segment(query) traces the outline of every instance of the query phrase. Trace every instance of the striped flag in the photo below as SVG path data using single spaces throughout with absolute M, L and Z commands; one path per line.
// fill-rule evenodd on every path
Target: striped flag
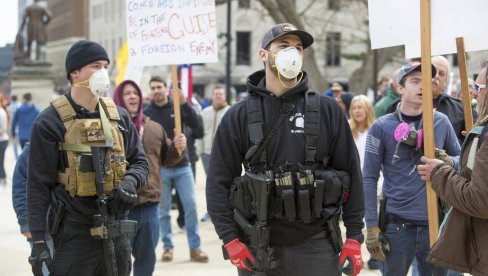
M 184 93 L 187 98 L 191 100 L 192 99 L 193 91 L 192 70 L 192 65 L 190 64 L 184 64 L 182 65 L 178 65 L 178 69 L 179 81 L 181 85 L 181 92 Z

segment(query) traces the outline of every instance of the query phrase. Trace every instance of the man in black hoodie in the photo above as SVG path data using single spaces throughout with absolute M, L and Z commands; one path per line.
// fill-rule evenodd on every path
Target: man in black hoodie
M 201 242 L 200 242 L 194 185 L 194 178 L 189 159 L 188 151 L 186 151 L 182 160 L 173 166 L 167 166 L 161 167 L 162 190 L 159 209 L 160 221 L 160 228 L 163 246 L 163 250 L 162 262 L 171 262 L 173 258 L 174 245 L 172 241 L 171 216 L 170 217 L 171 199 L 171 191 L 174 186 L 182 203 L 184 214 L 186 231 L 190 252 L 190 261 L 204 263 L 208 262 L 208 255 L 200 249 Z M 144 114 L 149 117 L 154 121 L 162 125 L 168 136 L 168 138 L 173 139 L 175 126 L 173 98 L 168 96 L 169 89 L 163 79 L 159 77 L 152 77 L 149 83 L 153 97 L 151 104 L 144 109 Z M 181 117 L 182 127 L 187 126 L 193 128 L 198 128 L 199 124 L 197 118 L 197 113 L 190 105 L 185 97 L 180 94 L 181 112 Z
M 249 99 L 234 105 L 225 115 L 216 133 L 212 150 L 206 188 L 207 208 L 220 238 L 223 242 L 226 253 L 233 264 L 238 267 L 238 275 L 252 275 L 251 271 L 263 272 L 269 275 L 340 275 L 340 266 L 348 259 L 352 266 L 351 275 L 358 274 L 362 266 L 360 246 L 364 239 L 362 234 L 364 211 L 364 201 L 359 158 L 348 123 L 340 107 L 334 99 L 309 92 L 307 74 L 301 70 L 303 51 L 313 43 L 313 38 L 309 33 L 299 30 L 290 23 L 273 26 L 264 36 L 259 55 L 266 68 L 251 74 L 247 80 Z M 337 237 L 337 220 L 329 216 L 321 194 L 313 187 L 309 190 L 301 189 L 309 184 L 319 186 L 321 173 L 327 174 L 332 169 L 345 172 L 350 178 L 348 191 L 346 198 L 341 195 L 339 204 L 346 229 L 346 242 L 341 250 Z M 256 236 L 252 237 L 250 228 L 244 226 L 243 219 L 270 239 L 268 244 L 256 244 Z M 310 214 L 311 202 L 303 199 L 302 195 L 314 197 L 316 202 L 323 202 Z M 246 213 L 236 202 L 246 204 L 252 201 L 251 211 Z M 240 192 L 246 193 L 246 189 L 251 191 L 245 200 L 240 201 Z M 269 204 L 263 204 L 261 194 L 265 194 Z M 245 176 L 240 177 L 243 164 L 246 170 Z M 261 192 L 261 185 L 266 185 L 267 192 Z M 326 182 L 327 189 L 333 184 Z M 324 192 L 324 199 L 330 196 Z

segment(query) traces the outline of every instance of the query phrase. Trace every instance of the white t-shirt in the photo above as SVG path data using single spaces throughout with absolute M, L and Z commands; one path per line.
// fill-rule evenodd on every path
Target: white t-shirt
M 8 132 L 8 123 L 7 114 L 3 108 L 0 108 L 0 141 L 5 141 L 9 139 Z
M 365 149 L 366 145 L 366 140 L 368 132 L 366 131 L 362 132 L 358 131 L 358 136 L 356 140 L 355 138 L 356 147 L 357 147 L 360 159 L 361 170 L 363 168 L 364 164 Z
M 359 130 L 357 139 L 355 139 L 355 143 L 359 154 L 360 160 L 361 170 L 363 170 L 364 162 L 365 150 L 368 131 L 360 132 Z M 378 186 L 377 193 L 378 197 L 382 192 L 383 178 L 382 172 L 380 172 L 380 175 L 378 181 Z

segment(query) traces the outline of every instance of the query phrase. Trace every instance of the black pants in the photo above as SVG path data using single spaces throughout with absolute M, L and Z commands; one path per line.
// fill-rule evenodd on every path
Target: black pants
M 62 222 L 58 231 L 54 238 L 54 248 L 55 246 L 54 261 L 55 266 L 54 275 L 86 276 L 99 275 L 106 275 L 106 267 L 103 256 L 103 241 L 94 239 L 90 234 L 90 226 L 82 224 L 76 224 L 68 222 Z M 117 268 L 118 276 L 130 275 L 131 269 L 131 251 L 128 236 L 118 236 L 114 241 Z
M 266 272 L 266 276 L 325 276 L 340 276 L 341 274 L 339 268 L 339 259 L 338 254 L 336 254 L 328 238 L 322 238 L 324 239 L 308 240 L 298 245 L 279 247 L 275 248 L 275 255 L 279 260 L 279 264 L 277 268 L 271 269 Z M 253 272 L 238 269 L 238 276 L 251 276 Z

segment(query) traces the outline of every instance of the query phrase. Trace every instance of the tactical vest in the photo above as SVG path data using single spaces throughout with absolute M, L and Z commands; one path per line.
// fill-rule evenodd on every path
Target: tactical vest
M 305 117 L 304 130 L 306 143 L 305 148 L 305 158 L 303 166 L 297 171 L 278 171 L 274 168 L 267 167 L 266 152 L 266 145 L 279 127 L 279 123 L 275 123 L 265 136 L 263 132 L 263 118 L 261 97 L 251 94 L 247 100 L 248 129 L 250 146 L 245 158 L 245 164 L 246 174 L 235 178 L 230 193 L 230 207 L 237 210 L 248 219 L 253 219 L 261 213 L 261 217 L 284 219 L 291 221 L 299 220 L 305 223 L 309 223 L 314 219 L 322 217 L 329 217 L 338 213 L 345 197 L 350 188 L 350 177 L 346 172 L 338 171 L 328 168 L 328 156 L 317 157 L 317 146 L 320 122 L 320 96 L 311 90 L 305 94 Z M 284 101 L 280 111 L 279 122 L 292 111 L 293 105 Z M 263 200 L 265 192 L 267 200 Z
M 100 118 L 95 118 L 77 119 L 75 111 L 66 96 L 61 96 L 51 102 L 61 119 L 66 129 L 64 141 L 59 143 L 59 151 L 66 151 L 68 164 L 64 171 L 58 171 L 57 182 L 63 184 L 71 197 L 78 196 L 96 196 L 95 175 L 91 158 L 90 146 L 108 146 L 110 149 L 107 157 L 110 163 L 108 164 L 105 179 L 104 192 L 109 195 L 112 190 L 122 179 L 126 172 L 126 168 L 128 163 L 125 159 L 125 150 L 123 136 L 121 132 L 117 126 L 120 119 L 116 106 L 112 100 L 104 97 L 100 97 L 99 106 Z

